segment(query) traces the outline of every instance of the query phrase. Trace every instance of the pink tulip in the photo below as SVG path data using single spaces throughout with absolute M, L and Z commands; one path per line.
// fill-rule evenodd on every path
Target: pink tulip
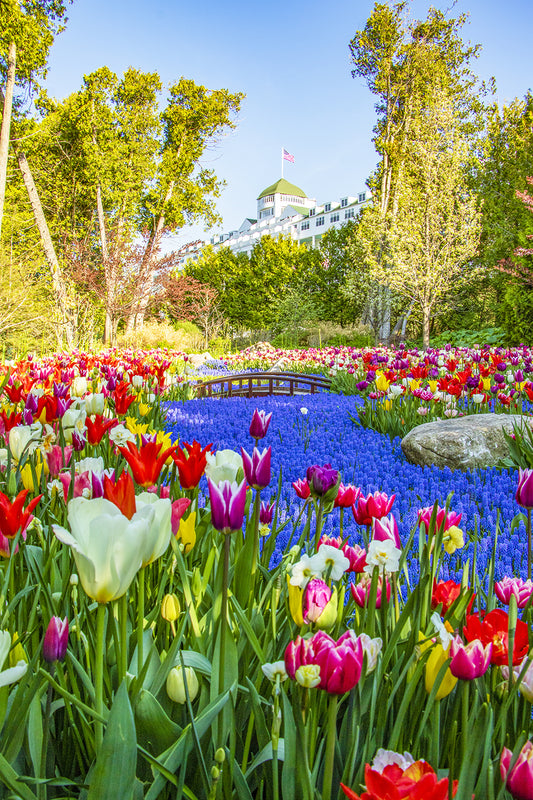
M 514 767 L 510 769 L 512 757 L 512 751 L 507 748 L 503 748 L 500 760 L 500 770 L 502 779 L 505 783 L 505 786 L 515 800 L 533 800 L 533 745 L 531 741 L 527 741 L 522 748 Z
M 459 527 L 462 516 L 462 513 L 457 513 L 449 510 L 446 513 L 446 509 L 439 506 L 438 505 L 437 510 L 436 525 L 438 530 L 444 525 L 443 531 L 447 531 L 450 527 L 455 526 Z M 429 530 L 430 522 L 433 511 L 433 506 L 423 508 L 418 511 L 418 523 L 419 525 L 423 523 L 427 531 Z
M 346 486 L 341 482 L 339 486 L 337 497 L 335 498 L 334 507 L 349 508 L 356 502 L 361 495 L 361 491 L 360 488 L 350 485 Z
M 180 522 L 183 515 L 192 502 L 187 498 L 180 498 L 171 503 L 171 527 L 173 535 L 176 535 L 179 529 Z
M 302 612 L 305 623 L 313 623 L 317 622 L 325 608 L 331 597 L 332 591 L 324 581 L 317 578 L 313 578 L 308 582 L 303 595 L 303 607 Z
M 372 578 L 366 574 L 357 584 L 351 584 L 350 588 L 352 596 L 357 605 L 362 608 L 367 607 L 370 594 Z M 376 599 L 376 607 L 378 610 L 381 606 L 382 592 L 382 579 L 380 575 L 378 581 Z M 391 593 L 391 585 L 387 578 L 385 578 L 386 592 L 387 601 L 390 601 Z
M 320 666 L 320 682 L 319 687 L 333 694 L 343 694 L 353 688 L 360 679 L 364 655 L 363 645 L 359 639 L 351 629 L 336 641 L 321 630 L 308 639 L 303 639 L 299 635 L 295 642 L 290 642 L 285 651 L 285 666 L 288 674 L 293 680 L 297 669 L 301 666 L 313 664 Z
M 58 616 L 53 616 L 50 620 L 43 642 L 43 657 L 49 664 L 63 659 L 66 653 L 68 642 L 69 626 L 67 616 L 62 621 Z
M 302 499 L 307 499 L 310 495 L 310 488 L 307 480 L 303 479 L 299 479 L 291 484 L 292 485 L 297 495 Z
M 394 542 L 395 546 L 400 550 L 403 549 L 399 535 L 397 523 L 392 513 L 388 517 L 384 517 L 380 519 L 374 518 L 372 522 L 372 540 L 383 541 L 389 539 Z
M 529 580 L 525 581 L 518 577 L 504 577 L 501 581 L 495 582 L 494 589 L 497 596 L 503 604 L 508 605 L 510 601 L 511 596 L 514 595 L 516 599 L 518 608 L 525 608 L 533 591 L 533 581 Z
M 365 497 L 359 497 L 357 501 L 352 507 L 353 514 L 356 522 L 360 525 L 371 525 L 373 519 L 380 519 L 386 516 L 390 511 L 394 502 L 396 494 L 394 494 L 389 498 L 387 494 L 378 491 Z
M 457 678 L 464 680 L 472 680 L 483 675 L 488 670 L 492 655 L 492 643 L 490 642 L 484 647 L 480 639 L 474 639 L 465 645 L 457 634 L 452 641 L 450 647 L 450 672 Z
M 69 463 L 72 454 L 73 448 L 70 444 L 63 448 L 57 445 L 53 445 L 46 453 L 46 456 L 49 469 L 50 475 L 53 478 L 57 477 L 62 469 L 67 467 Z

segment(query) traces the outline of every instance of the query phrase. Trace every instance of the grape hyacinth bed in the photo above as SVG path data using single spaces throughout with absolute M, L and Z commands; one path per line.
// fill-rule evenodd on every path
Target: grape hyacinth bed
M 390 442 L 389 437 L 356 426 L 352 420 L 356 403 L 355 398 L 323 393 L 304 397 L 268 397 L 259 399 L 231 398 L 219 400 L 194 400 L 166 405 L 166 429 L 172 437 L 187 441 L 200 437 L 202 445 L 212 441 L 213 449 L 249 449 L 249 421 L 256 406 L 274 414 L 262 447 L 272 446 L 272 469 L 275 476 L 282 470 L 281 507 L 286 518 L 296 520 L 303 502 L 292 489 L 292 482 L 305 477 L 308 465 L 329 463 L 341 472 L 343 482 L 360 487 L 364 494 L 383 491 L 396 497 L 392 511 L 396 517 L 402 542 L 406 542 L 417 519 L 418 509 L 438 501 L 442 507 L 452 492 L 450 508 L 462 515 L 462 528 L 471 538 L 478 537 L 478 568 L 482 573 L 484 563 L 492 551 L 498 520 L 500 533 L 496 571 L 497 578 L 512 574 L 525 576 L 527 558 L 523 522 L 511 532 L 511 522 L 520 510 L 515 501 L 516 473 L 494 468 L 463 472 L 409 464 L 403 455 L 399 437 Z M 442 577 L 460 579 L 463 562 L 472 557 L 474 544 L 471 540 L 468 545 L 448 558 Z M 343 533 L 353 542 L 361 543 L 361 532 L 349 510 L 343 514 Z M 324 530 L 327 535 L 339 536 L 339 508 L 326 517 Z M 292 530 L 288 525 L 278 538 L 274 554 L 279 560 Z M 418 562 L 414 556 L 408 562 L 415 578 Z

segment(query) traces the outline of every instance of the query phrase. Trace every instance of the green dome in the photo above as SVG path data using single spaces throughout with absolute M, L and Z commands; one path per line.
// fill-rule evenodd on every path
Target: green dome
M 307 196 L 302 189 L 282 178 L 272 185 L 263 190 L 256 200 L 259 200 L 266 196 L 278 193 L 292 195 L 303 198 L 307 198 Z

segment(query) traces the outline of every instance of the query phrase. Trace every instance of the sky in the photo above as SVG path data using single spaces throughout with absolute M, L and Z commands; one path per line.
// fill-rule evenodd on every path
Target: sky
M 105 65 L 120 76 L 130 66 L 146 71 L 157 71 L 166 87 L 184 76 L 211 89 L 223 88 L 246 94 L 235 128 L 205 153 L 200 164 L 214 170 L 227 184 L 216 206 L 224 221 L 217 231 L 228 231 L 239 227 L 245 217 L 256 217 L 256 196 L 281 176 L 281 148 L 294 155 L 295 164 L 284 162 L 284 177 L 321 203 L 360 193 L 378 160 L 372 144 L 372 129 L 376 120 L 373 97 L 363 80 L 351 77 L 349 42 L 357 31 L 363 29 L 373 8 L 374 0 L 306 0 L 298 2 L 273 0 L 269 3 L 216 0 L 149 0 L 76 0 L 68 9 L 68 25 L 52 47 L 45 87 L 50 95 L 60 100 L 81 87 L 83 76 Z M 457 0 L 450 15 L 470 14 L 462 38 L 483 48 L 473 68 L 480 79 L 496 79 L 498 103 L 503 104 L 525 95 L 533 86 L 531 66 L 531 39 L 533 32 L 533 0 Z M 164 249 L 177 248 L 197 238 L 207 238 L 214 230 L 206 233 L 200 224 L 181 230 Z M 453 4 L 411 0 L 411 17 L 424 19 L 431 4 L 445 11 Z

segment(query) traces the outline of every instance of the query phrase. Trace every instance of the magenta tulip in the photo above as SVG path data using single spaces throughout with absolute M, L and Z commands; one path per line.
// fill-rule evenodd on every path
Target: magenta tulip
M 251 457 L 241 446 L 241 451 L 244 473 L 247 481 L 254 489 L 262 489 L 269 485 L 271 478 L 271 447 L 264 449 L 262 453 L 255 447 Z
M 482 642 L 478 639 L 471 640 L 465 645 L 457 634 L 451 642 L 449 655 L 451 656 L 450 669 L 451 673 L 457 678 L 464 680 L 472 680 L 485 674 L 490 664 L 492 653 L 492 643 L 490 642 L 484 647 Z
M 523 469 L 519 468 L 519 477 L 518 486 L 515 497 L 518 504 L 528 510 L 533 509 L 533 469 Z
M 439 506 L 437 507 L 436 526 L 438 530 L 443 526 L 443 530 L 446 531 L 453 526 L 459 527 L 463 513 L 457 513 L 449 510 L 446 513 L 446 509 Z M 433 506 L 423 508 L 418 511 L 418 523 L 419 525 L 423 523 L 427 531 L 429 530 L 430 522 L 433 511 Z
M 308 639 L 298 636 L 295 642 L 290 642 L 285 651 L 285 666 L 288 674 L 293 680 L 298 667 L 312 664 L 320 666 L 320 688 L 333 694 L 343 694 L 353 688 L 359 681 L 362 669 L 364 654 L 363 646 L 359 638 L 350 629 L 336 641 L 321 630 Z
M 533 800 L 533 745 L 531 741 L 527 741 L 522 748 L 514 767 L 510 769 L 512 757 L 512 751 L 504 746 L 500 760 L 500 770 L 502 779 L 505 783 L 505 786 L 515 800 Z
M 396 494 L 392 494 L 390 499 L 386 493 L 376 491 L 376 492 L 365 497 L 359 497 L 357 501 L 352 507 L 354 518 L 358 525 L 371 525 L 373 519 L 380 519 L 388 515 L 394 502 Z
M 334 507 L 349 508 L 355 503 L 362 494 L 360 488 L 351 485 L 345 486 L 341 481 L 337 496 L 335 500 Z
M 58 616 L 53 616 L 50 620 L 43 642 L 43 657 L 48 663 L 52 663 L 62 660 L 65 656 L 68 644 L 69 626 L 67 616 L 62 621 Z
M 372 522 L 372 539 L 378 541 L 384 541 L 388 539 L 394 542 L 395 546 L 400 550 L 403 549 L 399 535 L 397 523 L 392 513 L 388 516 L 380 519 L 374 518 Z
M 525 608 L 533 591 L 533 581 L 529 580 L 525 581 L 518 577 L 504 577 L 501 581 L 495 582 L 494 587 L 495 593 L 503 604 L 508 605 L 510 601 L 511 596 L 515 596 L 518 608 Z
M 272 416 L 272 412 L 268 413 L 262 410 L 255 409 L 250 425 L 249 432 L 250 434 L 256 441 L 262 438 L 266 435 L 270 422 Z
M 261 501 L 259 513 L 259 520 L 260 524 L 265 525 L 270 525 L 272 521 L 273 517 L 274 506 L 274 502 L 270 503 L 266 503 L 265 501 Z
M 225 534 L 240 530 L 243 522 L 246 502 L 246 480 L 239 485 L 226 480 L 217 485 L 208 478 L 208 482 L 211 511 L 211 522 L 215 528 Z

